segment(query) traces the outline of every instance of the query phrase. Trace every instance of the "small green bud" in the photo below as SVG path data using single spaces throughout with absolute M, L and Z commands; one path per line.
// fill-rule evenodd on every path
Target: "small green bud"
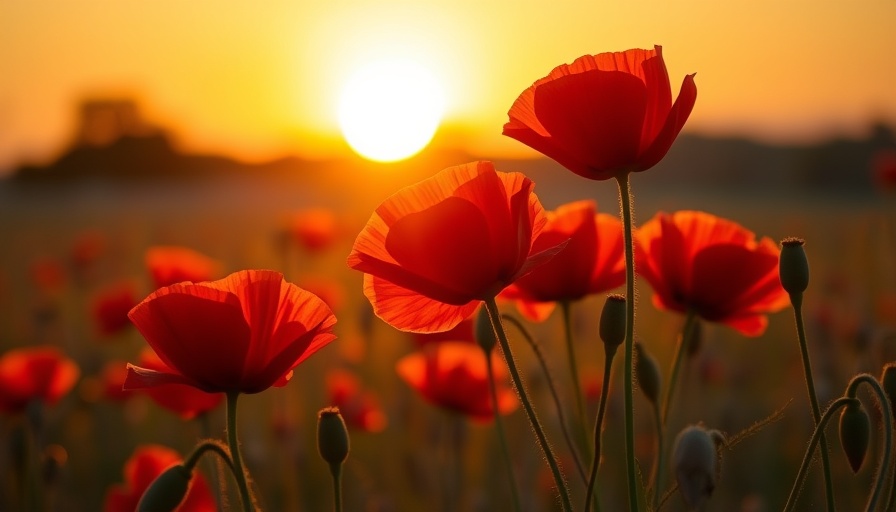
M 699 509 L 711 495 L 716 485 L 718 457 L 715 436 L 701 426 L 697 425 L 687 427 L 679 433 L 674 443 L 672 458 L 672 467 L 683 499 L 688 507 L 692 509 Z
M 780 255 L 779 266 L 780 281 L 784 289 L 791 295 L 800 294 L 807 289 L 809 281 L 809 266 L 803 246 L 805 241 L 798 238 L 790 237 L 784 239 L 781 243 L 782 247 Z
M 891 362 L 884 366 L 880 382 L 883 389 L 888 398 L 891 408 L 891 412 L 896 416 L 896 362 Z
M 176 510 L 186 496 L 192 476 L 192 472 L 182 465 L 178 464 L 169 468 L 160 474 L 150 485 L 144 493 L 137 506 L 137 512 L 168 512 Z
M 350 450 L 350 444 L 348 432 L 343 419 L 337 407 L 329 407 L 323 409 L 319 412 L 318 429 L 317 434 L 319 452 L 322 458 L 332 466 L 337 466 L 343 463 L 346 459 Z
M 636 376 L 639 387 L 649 401 L 653 404 L 657 404 L 659 399 L 661 384 L 661 376 L 658 364 L 654 357 L 645 350 L 641 343 L 635 341 L 634 348 L 636 359 Z
M 480 307 L 474 319 L 474 337 L 479 346 L 488 353 L 491 353 L 497 341 L 494 329 L 489 316 L 488 311 L 485 307 Z
M 615 294 L 609 294 L 604 304 L 600 319 L 599 330 L 600 337 L 605 344 L 610 347 L 617 347 L 624 342 L 625 338 L 626 320 L 626 299 L 623 295 Z
M 846 405 L 841 413 L 839 424 L 839 433 L 841 444 L 853 473 L 857 473 L 863 464 L 871 436 L 871 426 L 869 417 L 860 402 L 856 401 Z

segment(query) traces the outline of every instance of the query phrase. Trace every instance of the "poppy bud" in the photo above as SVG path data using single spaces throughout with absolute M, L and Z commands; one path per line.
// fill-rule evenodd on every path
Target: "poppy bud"
M 672 459 L 672 467 L 682 496 L 687 506 L 692 509 L 699 508 L 711 495 L 716 485 L 717 471 L 717 457 L 716 442 L 713 435 L 701 426 L 689 426 L 680 432 L 674 443 Z
M 861 403 L 857 401 L 847 404 L 841 413 L 839 425 L 839 433 L 841 444 L 853 473 L 857 473 L 863 464 L 871 436 L 871 429 L 870 420 Z
M 485 307 L 480 307 L 474 320 L 474 336 L 477 343 L 486 353 L 491 353 L 497 341 L 496 335 L 487 310 Z
M 896 362 L 885 364 L 880 381 L 882 387 L 889 400 L 891 411 L 896 416 Z
M 610 294 L 607 298 L 604 304 L 600 319 L 599 330 L 600 337 L 606 346 L 614 348 L 623 343 L 625 339 L 626 319 L 626 299 L 623 295 L 615 294 Z
M 322 409 L 319 413 L 318 430 L 317 434 L 319 452 L 322 458 L 332 467 L 337 467 L 343 463 L 349 454 L 350 446 L 349 438 L 347 429 L 343 419 L 337 407 L 329 407 Z
M 782 286 L 790 295 L 800 294 L 808 288 L 809 278 L 809 267 L 806 255 L 803 248 L 804 240 L 794 237 L 784 238 L 781 243 L 782 247 L 780 255 L 779 266 L 780 279 Z
M 635 342 L 634 347 L 637 362 L 635 369 L 638 384 L 643 393 L 652 404 L 657 404 L 660 393 L 661 381 L 660 371 L 656 360 L 644 348 L 641 343 Z
M 179 464 L 171 467 L 160 474 L 150 485 L 144 493 L 137 506 L 137 512 L 167 512 L 176 510 L 186 495 L 193 473 L 183 465 Z

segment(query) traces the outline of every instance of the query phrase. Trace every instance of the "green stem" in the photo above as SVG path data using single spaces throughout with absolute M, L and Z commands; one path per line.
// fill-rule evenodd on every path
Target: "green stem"
M 802 300 L 802 293 L 790 294 L 790 296 L 794 312 L 801 353 L 803 368 L 815 424 L 819 423 L 821 414 L 813 379 L 801 308 Z M 824 433 L 821 432 L 821 454 L 826 493 L 828 512 L 834 512 L 836 508 L 834 498 L 833 483 L 831 473 L 828 447 Z
M 199 459 L 207 452 L 212 452 L 219 456 L 219 458 L 225 462 L 231 471 L 235 471 L 234 465 L 226 448 L 217 440 L 205 440 L 195 447 L 183 464 L 188 470 L 192 471 L 194 467 L 198 464 Z
M 806 475 L 809 466 L 812 459 L 812 455 L 817 444 L 824 436 L 823 432 L 829 420 L 837 410 L 849 404 L 858 402 L 858 399 L 847 397 L 840 397 L 832 403 L 821 417 L 816 426 L 808 446 L 790 494 L 782 512 L 790 512 L 795 505 L 796 499 Z
M 567 427 L 567 423 L 560 398 L 543 354 L 539 346 L 522 324 L 514 317 L 502 314 L 501 318 L 513 324 L 525 338 L 539 362 L 557 411 L 558 421 L 566 444 L 572 457 L 583 484 L 587 484 L 587 476 L 584 468 Z
M 599 510 L 599 503 L 596 491 L 596 484 L 598 471 L 600 463 L 601 451 L 602 426 L 608 398 L 608 393 L 613 360 L 617 351 L 618 346 L 605 345 L 605 361 L 601 392 L 596 420 L 594 430 L 594 454 L 591 465 L 586 494 L 585 505 L 585 512 L 589 512 L 593 496 L 595 510 Z
M 342 512 L 343 508 L 342 499 L 342 464 L 329 464 L 332 477 L 334 496 L 334 512 Z
M 546 436 L 525 389 L 510 348 L 495 299 L 491 298 L 484 301 L 491 322 L 497 338 L 502 350 L 515 388 L 542 450 L 550 468 L 557 488 L 560 495 L 562 509 L 566 512 L 571 512 L 572 508 L 567 486 Z
M 875 510 L 882 494 L 885 481 L 889 473 L 890 459 L 893 448 L 892 432 L 893 428 L 893 414 L 888 397 L 878 381 L 869 374 L 859 374 L 852 379 L 848 386 L 846 395 L 851 398 L 856 398 L 857 387 L 862 383 L 867 384 L 875 393 L 881 409 L 884 428 L 884 449 L 881 455 L 880 468 L 878 472 L 873 490 L 866 509 L 869 512 Z M 890 502 L 894 494 L 891 488 L 890 493 Z M 886 508 L 887 512 L 894 509 Z
M 586 416 L 584 402 L 578 370 L 572 331 L 571 310 L 571 303 L 567 301 L 560 302 L 563 319 L 570 374 L 572 380 L 574 399 L 577 408 L 578 418 L 576 429 L 584 456 L 587 460 L 590 454 L 585 427 L 585 420 Z
M 237 432 L 237 400 L 239 396 L 239 392 L 226 392 L 226 408 L 227 436 L 233 464 L 233 473 L 238 485 L 241 500 L 244 512 L 254 512 L 254 507 L 252 497 L 249 488 L 247 476 L 242 461 Z
M 489 389 L 494 412 L 495 428 L 497 433 L 502 454 L 506 467 L 508 479 L 512 497 L 513 509 L 516 512 L 521 512 L 521 507 L 512 462 L 498 402 L 492 357 L 490 352 L 483 350 L 486 360 L 487 375 L 489 383 Z
M 623 227 L 626 274 L 626 324 L 624 346 L 624 406 L 625 446 L 629 503 L 628 510 L 638 510 L 638 498 L 637 491 L 638 487 L 634 437 L 633 370 L 634 319 L 635 309 L 635 277 L 633 239 L 632 232 L 633 227 L 632 198 L 629 183 L 629 172 L 617 178 Z
M 684 360 L 688 352 L 694 330 L 697 324 L 698 318 L 694 310 L 689 310 L 686 314 L 684 326 L 676 347 L 670 372 L 668 384 L 665 391 L 661 411 L 658 405 L 654 403 L 654 410 L 658 421 L 657 428 L 658 443 L 654 471 L 654 507 L 657 503 L 659 490 L 662 486 L 666 469 L 664 465 L 665 455 L 663 446 L 664 430 L 667 420 L 678 381 L 678 377 Z

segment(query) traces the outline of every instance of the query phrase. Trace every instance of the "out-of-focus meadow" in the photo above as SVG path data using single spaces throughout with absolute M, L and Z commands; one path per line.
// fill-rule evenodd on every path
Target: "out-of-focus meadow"
M 338 339 L 298 367 L 288 386 L 241 399 L 240 429 L 244 452 L 264 510 L 326 510 L 332 501 L 328 471 L 315 446 L 317 411 L 333 402 L 327 381 L 334 369 L 353 373 L 370 408 L 382 410 L 383 429 L 371 432 L 351 428 L 352 449 L 343 478 L 346 510 L 504 510 L 510 497 L 493 427 L 434 408 L 396 375 L 396 360 L 415 350 L 415 339 L 376 319 L 362 293 L 361 274 L 348 269 L 345 261 L 354 239 L 377 204 L 399 188 L 471 156 L 430 151 L 398 164 L 374 164 L 351 158 L 336 162 L 293 162 L 292 172 L 256 170 L 205 175 L 196 179 L 114 179 L 93 176 L 71 181 L 0 182 L 0 349 L 45 344 L 60 347 L 81 369 L 76 387 L 57 404 L 44 409 L 38 445 L 61 461 L 47 466 L 45 490 L 53 511 L 98 511 L 110 486 L 124 481 L 123 464 L 140 444 L 163 444 L 186 455 L 199 438 L 223 435 L 222 406 L 200 419 L 183 420 L 140 393 L 113 400 L 104 391 L 103 371 L 108 363 L 136 362 L 147 343 L 123 317 L 129 306 L 109 307 L 101 315 L 109 325 L 104 333 L 96 308 L 113 289 L 125 286 L 138 301 L 154 290 L 144 257 L 153 246 L 185 246 L 218 261 L 218 278 L 240 269 L 273 269 L 325 299 L 336 313 Z M 766 173 L 780 165 L 782 175 L 794 176 L 798 158 L 764 160 L 768 147 L 685 136 L 657 169 L 633 177 L 638 225 L 659 211 L 702 210 L 736 221 L 763 237 L 804 237 L 812 271 L 804 307 L 818 390 L 823 405 L 842 394 L 850 377 L 860 371 L 878 375 L 884 362 L 896 360 L 896 210 L 892 190 L 828 187 L 822 178 L 816 184 L 724 182 L 734 174 Z M 767 332 L 750 340 L 723 326 L 703 323 L 701 349 L 686 362 L 668 432 L 699 422 L 733 435 L 786 406 L 781 418 L 725 452 L 720 480 L 710 510 L 776 511 L 784 504 L 812 427 L 791 310 L 771 315 Z M 527 172 L 536 183 L 535 191 L 549 210 L 572 200 L 594 198 L 600 212 L 618 213 L 613 183 L 582 180 L 548 160 L 498 161 L 498 170 Z M 506 418 L 511 451 L 526 510 L 549 510 L 557 504 L 551 480 L 521 409 Z M 625 490 L 620 376 L 614 375 L 606 424 L 601 490 L 606 510 L 622 510 Z M 583 489 L 569 457 L 543 375 L 522 336 L 511 327 L 508 333 L 578 503 Z M 595 411 L 603 357 L 596 326 L 604 296 L 573 305 L 575 336 L 589 408 Z M 637 336 L 667 370 L 684 317 L 653 308 L 648 285 L 639 280 Z M 0 416 L 0 510 L 17 510 L 21 487 L 15 473 L 22 446 L 16 432 L 24 419 Z M 875 469 L 880 442 L 874 435 L 869 463 L 853 477 L 833 434 L 831 444 L 837 501 L 847 511 L 863 503 Z M 546 356 L 561 397 L 571 398 L 560 316 L 557 312 L 543 324 L 527 324 Z M 642 395 L 636 397 L 637 448 L 644 473 L 650 468 L 654 425 Z M 871 151 L 846 151 L 847 158 L 818 158 L 869 184 Z M 820 468 L 815 465 L 803 492 L 802 507 L 821 506 Z M 664 510 L 683 510 L 679 498 L 673 495 Z M 520 318 L 512 304 L 505 303 L 502 312 Z M 212 482 L 209 463 L 199 465 Z M 725 161 L 709 151 L 736 156 Z

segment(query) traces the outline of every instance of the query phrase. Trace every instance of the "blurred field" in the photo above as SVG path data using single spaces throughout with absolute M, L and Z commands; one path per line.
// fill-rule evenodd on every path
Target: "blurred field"
M 328 368 L 349 368 L 380 398 L 389 422 L 382 433 L 352 432 L 352 450 L 345 477 L 346 510 L 394 511 L 441 510 L 444 503 L 459 503 L 457 510 L 506 510 L 509 496 L 493 428 L 458 419 L 427 404 L 395 376 L 394 361 L 414 348 L 409 337 L 372 317 L 361 291 L 361 277 L 344 264 L 352 242 L 374 206 L 411 177 L 384 173 L 382 178 L 359 170 L 353 188 L 231 176 L 223 180 L 174 184 L 88 182 L 59 187 L 17 189 L 0 182 L 0 349 L 39 344 L 57 344 L 81 366 L 82 378 L 74 392 L 46 412 L 42 444 L 59 444 L 68 452 L 67 462 L 50 488 L 54 511 L 99 511 L 107 487 L 122 480 L 122 465 L 139 443 L 159 443 L 187 453 L 200 436 L 220 436 L 224 429 L 221 409 L 203 422 L 184 422 L 140 396 L 122 404 L 100 400 L 91 383 L 107 360 L 135 361 L 145 343 L 132 327 L 112 337 L 99 335 L 90 312 L 92 300 L 107 284 L 132 279 L 144 297 L 152 291 L 143 258 L 153 244 L 190 247 L 222 262 L 222 275 L 245 268 L 274 268 L 299 285 L 325 277 L 341 284 L 344 299 L 336 311 L 338 340 L 301 365 L 288 386 L 241 398 L 240 428 L 245 454 L 265 510 L 327 510 L 331 505 L 330 479 L 314 445 L 317 411 L 328 404 L 323 384 Z M 820 400 L 825 404 L 843 393 L 850 376 L 862 371 L 879 377 L 883 363 L 896 360 L 896 210 L 892 197 L 851 195 L 797 196 L 785 193 L 652 186 L 649 173 L 633 177 L 637 223 L 647 221 L 658 210 L 700 209 L 728 218 L 776 241 L 789 235 L 805 238 L 813 275 L 804 306 Z M 748 339 L 725 327 L 705 324 L 703 349 L 686 365 L 668 431 L 699 421 L 732 435 L 789 403 L 782 419 L 742 442 L 724 457 L 721 480 L 708 510 L 772 511 L 782 508 L 812 427 L 791 311 L 771 315 L 769 329 L 760 338 Z M 550 510 L 555 502 L 548 474 L 521 410 L 506 418 L 520 486 L 529 510 Z M 621 391 L 617 366 L 606 425 L 602 494 L 605 510 L 622 510 L 624 497 Z M 647 284 L 641 282 L 636 332 L 666 371 L 683 318 L 653 309 Z M 316 255 L 305 250 L 288 234 L 289 215 L 311 206 L 336 211 L 341 226 L 337 243 Z M 613 183 L 586 183 L 574 176 L 563 176 L 543 185 L 536 174 L 536 191 L 548 209 L 577 198 L 596 197 L 600 211 L 618 212 Z M 832 429 L 830 439 L 838 505 L 856 511 L 864 502 L 877 461 L 878 437 L 871 440 L 875 450 L 858 476 L 852 477 Z M 597 380 L 604 361 L 595 326 L 604 297 L 593 297 L 574 307 L 579 356 L 585 379 Z M 510 326 L 510 337 L 555 447 L 566 455 L 554 409 L 529 347 Z M 570 396 L 559 314 L 530 329 L 545 350 L 562 396 Z M 13 432 L 20 419 L 3 416 L 0 420 L 0 510 L 15 510 L 17 489 L 12 474 Z M 106 244 L 96 262 L 76 272 L 70 261 L 77 238 L 90 231 L 100 233 Z M 635 396 L 640 460 L 649 472 L 654 426 L 642 396 Z M 65 270 L 65 281 L 51 293 L 34 285 L 31 270 L 40 257 L 60 262 Z M 803 492 L 800 510 L 813 510 L 822 503 L 821 475 L 815 467 Z M 565 466 L 576 503 L 581 503 L 583 487 L 568 461 Z M 674 495 L 663 510 L 683 510 L 679 497 Z M 453 481 L 453 464 L 462 464 L 462 482 Z

